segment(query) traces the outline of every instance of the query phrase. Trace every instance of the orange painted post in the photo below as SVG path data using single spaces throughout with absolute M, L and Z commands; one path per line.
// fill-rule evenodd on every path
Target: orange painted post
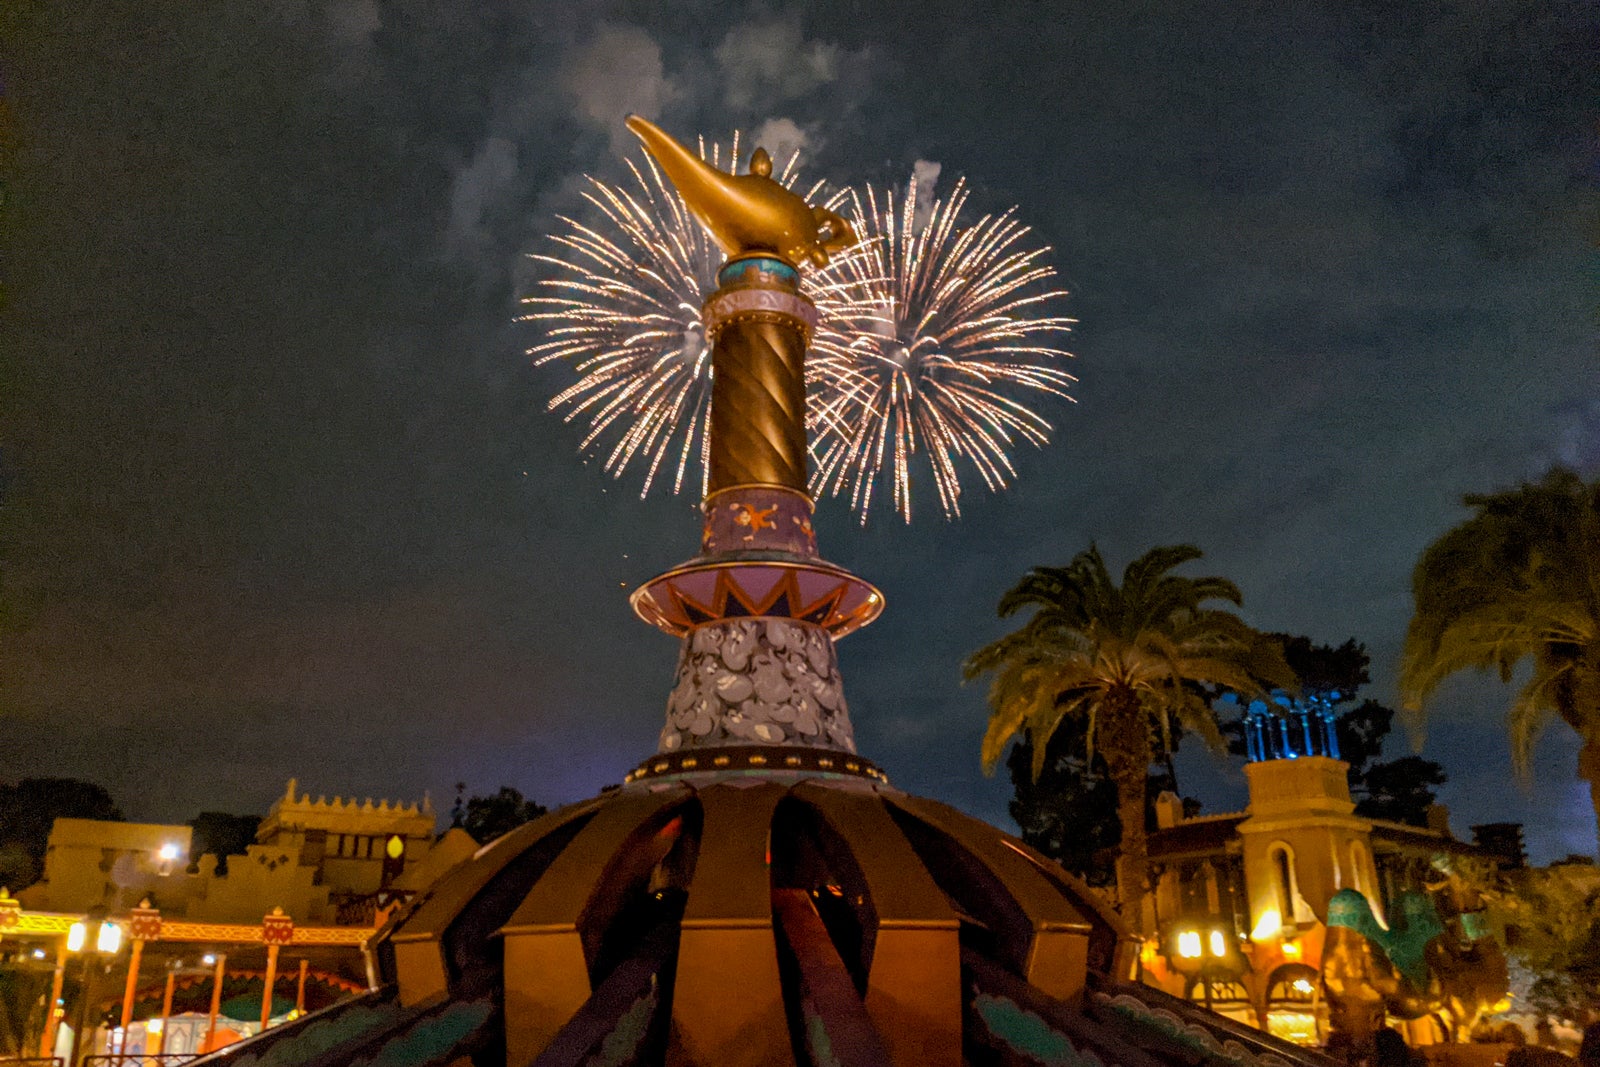
M 261 1027 L 264 1031 L 270 1022 L 278 955 L 281 947 L 293 941 L 294 926 L 292 917 L 284 914 L 281 907 L 275 907 L 271 913 L 263 918 L 262 939 L 267 946 L 267 967 L 263 993 Z
M 128 974 L 125 985 L 120 1021 L 120 1025 L 125 1035 L 131 1023 L 138 981 L 139 969 L 142 958 L 143 940 L 135 938 L 132 942 Z
M 305 990 L 308 973 L 308 959 L 302 958 L 299 962 L 296 1002 L 296 1012 L 303 1014 L 305 1009 Z
M 161 916 L 159 911 L 151 906 L 147 897 L 130 914 L 129 927 L 132 943 L 128 975 L 125 987 L 121 1017 L 121 1025 L 125 1043 L 127 1031 L 131 1023 L 144 944 L 161 936 Z
M 167 1036 L 167 1028 L 171 1017 L 175 988 L 176 971 L 169 967 L 165 983 L 161 1013 L 161 1028 L 155 1035 L 156 1039 L 153 1053 L 158 1056 L 164 1052 Z
M 53 1056 L 60 1024 L 64 1013 L 61 1003 L 67 954 L 64 937 L 56 942 L 56 953 L 51 992 L 47 1007 L 47 1013 L 39 1050 L 40 1056 L 46 1058 Z
M 273 990 L 276 978 L 277 963 L 280 946 L 276 944 L 268 944 L 267 949 L 267 958 L 262 1001 L 260 1023 L 262 1030 L 267 1028 L 272 1014 Z
M 219 953 L 216 957 L 212 995 L 209 1012 L 208 1027 L 203 1052 L 212 1052 L 212 1044 L 215 1040 L 217 1021 L 220 1010 L 223 982 L 225 971 L 226 955 Z

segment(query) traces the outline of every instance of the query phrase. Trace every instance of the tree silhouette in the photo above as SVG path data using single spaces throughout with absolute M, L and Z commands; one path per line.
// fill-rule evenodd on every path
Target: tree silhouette
M 1506 719 L 1515 765 L 1525 774 L 1534 742 L 1551 720 L 1559 719 L 1574 731 L 1578 745 L 1578 776 L 1588 783 L 1595 812 L 1600 820 L 1600 547 L 1600 482 L 1586 482 L 1570 470 L 1555 467 L 1538 482 L 1495 494 L 1467 496 L 1464 503 L 1476 513 L 1428 545 L 1412 573 L 1414 609 L 1403 652 L 1400 683 L 1403 707 L 1419 716 L 1442 681 L 1461 670 L 1493 670 L 1508 684 L 1520 663 L 1533 668 L 1512 702 Z
M 15 891 L 33 883 L 42 875 L 43 861 L 52 827 L 56 818 L 77 818 L 121 821 L 124 817 L 106 790 L 98 784 L 69 778 L 31 778 L 8 784 L 0 783 L 0 886 Z

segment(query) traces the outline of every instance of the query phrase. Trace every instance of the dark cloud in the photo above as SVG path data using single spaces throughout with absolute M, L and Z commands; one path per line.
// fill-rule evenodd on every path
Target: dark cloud
M 1021 455 L 1014 491 L 968 497 L 962 522 L 873 520 L 864 530 L 836 503 L 821 509 L 826 552 L 879 581 L 891 600 L 886 618 L 841 646 L 861 745 L 902 783 L 1003 820 L 1004 787 L 976 773 L 983 693 L 957 685 L 960 657 L 999 631 L 992 603 L 1029 564 L 1064 561 L 1094 537 L 1118 561 L 1156 542 L 1193 541 L 1244 588 L 1254 621 L 1335 641 L 1356 635 L 1374 652 L 1374 695 L 1389 696 L 1415 554 L 1463 513 L 1459 495 L 1509 484 L 1558 459 L 1597 470 L 1591 257 L 1582 222 L 1593 156 L 1594 12 L 1584 5 L 1227 4 L 815 6 L 803 17 L 761 5 L 435 5 L 383 0 L 279 0 L 275 3 L 24 5 L 4 15 L 6 108 L 16 163 L 7 188 L 0 438 L 6 460 L 0 774 L 71 773 L 105 780 L 131 815 L 160 818 L 264 804 L 292 774 L 314 791 L 403 794 L 510 783 L 547 803 L 589 793 L 652 749 L 675 649 L 629 616 L 625 591 L 694 549 L 695 513 L 686 500 L 646 500 L 576 456 L 577 431 L 542 412 L 563 372 L 527 368 L 514 300 L 552 213 L 580 209 L 579 176 L 620 174 L 621 114 L 638 109 L 683 132 L 754 131 L 805 148 L 808 173 L 843 181 L 969 180 L 979 211 L 1019 204 L 1072 288 L 1080 404 L 1051 410 L 1060 440 Z M 1544 855 L 1593 846 L 1592 813 L 1571 784 L 1571 748 L 1553 731 L 1526 796 L 1475 787 L 1507 774 L 1499 687 L 1465 682 L 1445 693 L 1425 750 L 1451 767 L 1458 823 L 1538 815 L 1528 837 Z M 1202 767 L 1190 773 L 1217 806 L 1236 802 L 1240 782 Z

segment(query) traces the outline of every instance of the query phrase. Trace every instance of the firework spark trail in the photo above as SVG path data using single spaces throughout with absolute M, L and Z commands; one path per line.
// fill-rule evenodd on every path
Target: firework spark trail
M 1028 230 L 1008 212 L 961 224 L 967 189 L 959 182 L 950 196 L 922 213 L 914 183 L 898 208 L 893 191 L 836 194 L 827 206 L 851 213 L 862 242 L 807 280 L 821 317 L 806 365 L 813 494 L 846 495 L 865 522 L 878 483 L 886 478 L 896 511 L 910 521 L 913 458 L 926 454 L 944 514 L 958 516 L 962 464 L 970 463 L 988 489 L 1002 489 L 1015 474 L 1008 452 L 1018 441 L 1046 444 L 1051 426 L 1013 394 L 1031 390 L 1063 397 L 1074 378 L 1059 365 L 1068 354 L 1048 343 L 1073 321 L 1045 313 L 1062 293 L 1044 288 L 1055 274 L 1042 259 L 1049 249 L 1025 247 Z M 548 402 L 566 421 L 587 420 L 581 450 L 602 450 L 604 469 L 618 477 L 636 461 L 645 467 L 643 496 L 667 469 L 676 494 L 697 462 L 705 491 L 712 368 L 698 310 L 724 257 L 647 154 L 641 165 L 628 161 L 631 182 L 616 186 L 591 177 L 584 198 L 599 215 L 592 226 L 564 216 L 551 253 L 531 256 L 550 270 L 522 318 L 545 326 L 545 339 L 528 351 L 535 363 L 568 362 L 578 379 Z M 715 166 L 732 168 L 740 156 L 737 134 L 729 151 L 701 140 L 699 153 Z M 794 156 L 778 175 L 787 187 L 797 183 Z
M 561 215 L 562 230 L 550 236 L 557 249 L 529 257 L 549 269 L 536 294 L 522 299 L 529 309 L 520 319 L 543 325 L 545 339 L 528 350 L 536 367 L 560 360 L 571 365 L 578 379 L 549 400 L 548 410 L 561 412 L 565 421 L 588 420 L 580 450 L 604 449 L 603 468 L 619 478 L 636 461 L 646 467 L 641 496 L 647 495 L 664 468 L 671 470 L 671 491 L 680 492 L 692 466 L 699 463 L 702 493 L 705 487 L 712 366 L 700 319 L 700 307 L 725 256 L 685 206 L 651 157 L 642 153 L 643 164 L 628 160 L 631 181 L 616 186 L 590 176 L 582 198 L 599 214 L 593 226 Z M 842 339 L 820 330 L 807 365 L 807 377 L 848 382 L 852 372 L 843 364 Z M 698 152 L 714 166 L 732 170 L 739 158 L 739 134 L 728 148 L 701 139 Z M 798 181 L 795 155 L 775 175 L 788 188 Z M 819 182 L 805 194 L 812 201 L 822 190 Z
M 1052 425 L 1011 393 L 1029 389 L 1071 400 L 1066 390 L 1076 379 L 1060 365 L 1069 354 L 1050 343 L 1075 321 L 1046 313 L 1064 291 L 1045 288 L 1055 273 L 1043 260 L 1049 248 L 1025 246 L 1029 231 L 1010 211 L 959 224 L 968 193 L 961 181 L 946 200 L 936 200 L 919 225 L 917 187 L 912 183 L 897 212 L 894 191 L 850 194 L 851 220 L 863 242 L 823 273 L 837 297 L 829 306 L 849 364 L 849 377 L 816 392 L 812 404 L 822 410 L 811 489 L 817 494 L 845 495 L 865 522 L 876 489 L 886 472 L 896 511 L 910 521 L 913 457 L 927 455 L 941 508 L 948 517 L 959 516 L 960 460 L 971 464 L 989 490 L 1003 488 L 1015 474 L 1008 452 L 1020 440 L 1042 447 Z

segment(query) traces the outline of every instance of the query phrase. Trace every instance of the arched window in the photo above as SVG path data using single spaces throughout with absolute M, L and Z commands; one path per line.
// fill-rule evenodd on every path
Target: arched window
M 1202 975 L 1190 979 L 1185 990 L 1186 998 L 1210 1010 L 1251 1026 L 1255 1026 L 1255 1014 L 1250 1004 L 1247 990 L 1237 981 L 1216 977 L 1208 979 Z
M 1268 983 L 1267 1014 L 1268 1031 L 1276 1037 L 1304 1046 L 1315 1046 L 1321 1043 L 1318 1021 L 1320 975 L 1315 969 L 1303 963 L 1288 963 L 1278 967 L 1270 974 Z
M 1268 986 L 1268 1009 L 1308 1007 L 1318 999 L 1318 984 L 1320 977 L 1315 968 L 1302 963 L 1287 963 L 1276 968 L 1270 976 Z
M 1282 921 L 1286 923 L 1293 922 L 1295 917 L 1295 902 L 1292 854 L 1287 845 L 1280 842 L 1274 844 L 1269 851 L 1275 898 Z

